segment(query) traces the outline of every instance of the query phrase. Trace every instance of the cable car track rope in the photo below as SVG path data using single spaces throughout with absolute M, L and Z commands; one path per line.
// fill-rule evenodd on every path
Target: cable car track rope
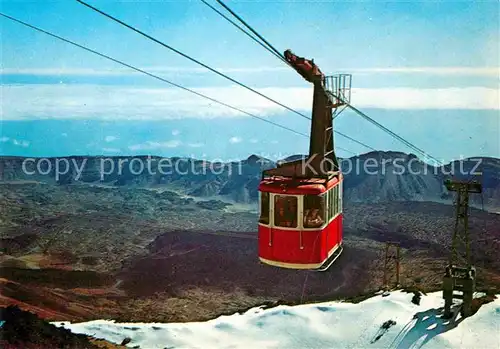
M 217 13 L 222 17 L 249 37 L 258 44 L 275 56 L 286 64 L 290 65 L 289 64 L 283 56 L 278 52 L 268 47 L 249 33 L 242 28 L 236 23 L 229 18 L 217 9 L 208 3 L 204 0 L 199 0 L 202 2 L 207 6 Z
M 279 105 L 288 110 L 302 117 L 310 120 L 310 118 L 303 114 L 273 99 L 240 82 L 217 70 L 182 52 L 142 31 L 124 22 L 119 19 L 104 12 L 80 0 L 75 0 L 87 7 L 120 24 L 153 41 L 166 48 L 203 67 L 229 80 L 234 83 L 259 95 L 265 98 L 274 103 Z
M 239 16 L 220 0 L 215 0 L 235 17 L 253 33 L 265 43 L 268 45 L 269 49 L 270 50 L 278 55 L 285 63 L 291 67 L 291 66 L 285 58 L 284 58 L 282 53 L 278 51 L 275 47 L 266 40 L 257 32 L 249 25 Z M 203 1 L 204 3 L 204 0 L 200 0 Z
M 199 0 L 202 2 L 225 19 L 236 27 L 250 38 L 286 64 L 291 67 L 290 63 L 285 59 L 283 55 L 266 40 L 257 32 L 233 11 L 221 1 L 217 0 L 218 3 L 222 5 L 225 9 L 233 15 L 263 41 L 263 42 L 269 46 L 267 47 L 261 42 L 256 39 L 256 38 L 246 31 L 233 21 L 214 7 L 206 2 L 205 0 Z M 371 150 L 376 151 L 376 149 L 343 133 L 334 129 L 334 132 L 345 138 L 350 140 Z M 343 150 L 342 148 L 338 147 L 338 148 Z
M 434 160 L 439 165 L 444 166 L 442 162 L 428 154 L 423 150 L 413 144 L 373 119 L 346 101 L 343 101 L 347 107 L 348 107 L 360 116 L 373 124 L 415 151 L 422 155 L 426 158 Z M 267 51 L 279 56 L 280 60 L 285 61 L 287 65 L 291 66 L 284 58 L 281 53 L 259 34 L 239 16 L 220 0 L 215 0 L 221 5 L 253 33 L 269 46 L 269 48 L 265 47 Z M 302 304 L 307 286 L 309 273 L 306 273 L 303 283 L 301 292 L 300 301 Z M 218 11 L 213 9 L 223 17 L 228 19 Z M 340 100 L 344 100 L 338 96 L 333 96 Z M 247 32 L 240 28 L 244 33 L 250 36 Z M 316 243 L 317 237 L 314 242 L 313 247 Z M 252 37 L 253 41 L 257 39 Z M 204 4 L 205 0 L 201 0 Z M 261 42 L 260 46 L 264 46 Z
M 247 115 L 302 136 L 309 137 L 308 135 L 299 132 L 287 127 L 250 113 L 175 83 L 111 57 L 39 28 L 4 14 L 0 13 L 3 17 L 70 44 L 131 69 L 149 76 L 216 103 Z M 248 90 L 255 93 L 280 106 L 306 119 L 311 120 L 311 118 L 267 96 L 193 58 L 119 20 L 80 0 L 76 0 L 85 6 L 109 18 L 159 44 L 192 61 L 217 74 Z M 200 0 L 247 35 L 272 54 L 288 65 L 290 65 L 280 52 L 230 9 L 221 0 L 215 0 L 220 4 L 266 44 L 268 47 L 254 37 L 219 11 L 205 1 Z M 425 157 L 433 160 L 437 163 L 442 165 L 443 163 L 423 150 L 373 119 L 344 100 L 345 105 L 357 114 L 391 136 Z M 372 150 L 377 150 L 338 131 L 334 130 L 334 132 L 346 138 Z M 252 236 L 243 234 L 239 236 L 235 236 L 230 233 L 215 232 L 216 235 L 220 235 L 251 239 L 256 239 Z M 301 299 L 303 298 L 307 281 L 308 274 L 306 274 L 306 278 L 303 285 Z M 354 153 L 348 150 L 338 147 L 338 148 L 348 152 Z
M 106 59 L 110 60 L 121 65 L 134 70 L 181 89 L 207 99 L 213 102 L 237 111 L 252 117 L 289 131 L 302 136 L 309 138 L 307 134 L 302 133 L 282 125 L 258 116 L 210 97 L 175 83 L 156 75 L 104 54 L 57 35 L 25 22 L 0 12 L 0 15 L 8 19 L 30 28 L 65 42 Z M 354 154 L 353 152 L 342 148 L 342 150 Z
M 298 111 L 295 110 L 273 99 L 238 81 L 197 60 L 182 52 L 176 49 L 130 25 L 80 0 L 76 0 L 76 1 L 89 8 L 118 23 L 126 27 L 147 38 L 195 63 L 196 63 L 213 72 L 250 91 L 255 93 L 280 106 L 308 120 L 311 120 L 311 118 Z M 334 132 L 346 138 L 372 150 L 377 151 L 372 147 L 368 146 L 362 142 L 356 140 L 352 137 L 347 136 L 339 131 L 334 130 Z
M 426 158 L 431 159 L 439 165 L 443 166 L 444 165 L 441 161 L 430 155 L 423 150 L 381 124 L 349 103 L 338 96 L 334 95 L 334 97 L 344 102 L 344 104 L 360 116 L 366 120 L 370 122 L 407 146 L 411 149 L 417 152 L 422 155 Z M 286 61 L 281 53 L 271 44 L 266 40 L 256 31 L 222 1 L 220 0 L 215 0 L 223 7 L 265 43 L 270 47 L 265 49 L 276 55 L 276 54 L 290 66 L 290 64 Z M 227 19 L 227 18 L 217 10 L 213 9 L 222 16 Z M 243 31 L 248 35 L 244 30 L 240 28 Z M 205 0 L 200 0 L 203 1 L 205 4 Z M 372 150 L 376 150 L 370 147 Z M 208 6 L 213 7 L 207 4 Z M 262 46 L 264 45 L 260 43 Z M 256 40 L 255 38 L 252 39 Z

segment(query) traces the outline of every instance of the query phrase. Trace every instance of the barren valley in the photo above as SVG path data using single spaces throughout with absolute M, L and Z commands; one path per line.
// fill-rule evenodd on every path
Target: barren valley
M 1 306 L 15 304 L 46 319 L 80 321 L 104 318 L 131 321 L 200 321 L 263 304 L 312 302 L 330 299 L 353 298 L 381 288 L 384 246 L 386 241 L 396 241 L 402 246 L 401 283 L 404 287 L 418 287 L 424 290 L 436 290 L 440 287 L 454 223 L 454 206 L 431 202 L 390 202 L 371 204 L 349 202 L 345 204 L 344 252 L 332 268 L 324 273 L 278 269 L 260 264 L 257 255 L 257 215 L 251 212 L 230 212 L 227 202 L 189 199 L 169 190 L 162 191 L 123 187 L 117 188 L 103 188 L 81 184 L 63 185 L 18 182 L 0 184 L 1 280 Z M 500 215 L 472 208 L 469 221 L 479 289 L 500 290 Z

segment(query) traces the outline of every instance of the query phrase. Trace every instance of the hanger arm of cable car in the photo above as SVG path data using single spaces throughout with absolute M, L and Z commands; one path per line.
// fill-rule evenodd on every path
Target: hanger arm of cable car
M 295 55 L 292 51 L 288 49 L 284 53 L 285 58 L 296 71 L 308 81 L 312 83 L 319 80 L 320 82 L 324 77 L 324 75 L 312 59 L 310 60 Z

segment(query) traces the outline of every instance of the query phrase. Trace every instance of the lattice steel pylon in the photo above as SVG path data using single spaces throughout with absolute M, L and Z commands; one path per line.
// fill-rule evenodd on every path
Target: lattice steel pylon
M 400 284 L 400 245 L 396 242 L 386 242 L 385 251 L 384 266 L 384 270 L 383 289 L 388 290 L 391 288 L 389 283 L 395 276 L 395 287 L 398 287 Z M 391 261 L 395 262 L 391 266 Z
M 443 282 L 443 297 L 445 301 L 445 317 L 452 317 L 451 308 L 454 298 L 462 299 L 462 316 L 466 317 L 471 315 L 473 294 L 475 290 L 476 272 L 475 268 L 472 264 L 471 256 L 470 239 L 468 229 L 469 193 L 482 193 L 482 185 L 476 181 L 470 181 L 446 180 L 445 185 L 448 190 L 457 192 L 455 226 L 452 239 L 451 250 L 448 267 L 447 265 Z M 457 294 L 453 291 L 461 291 L 463 294 Z

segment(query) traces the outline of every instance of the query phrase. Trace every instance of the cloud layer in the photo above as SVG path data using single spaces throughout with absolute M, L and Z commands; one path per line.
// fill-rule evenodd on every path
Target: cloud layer
M 460 76 L 486 76 L 498 78 L 500 72 L 500 68 L 496 67 L 375 67 L 371 68 L 342 68 L 338 71 L 349 71 L 353 73 L 360 73 L 375 74 L 384 73 L 407 74 L 449 75 Z M 117 67 L 112 69 L 76 68 L 0 68 L 0 75 L 52 76 L 136 76 L 139 72 L 126 68 Z M 252 74 L 257 73 L 276 73 L 281 72 L 290 73 L 290 68 L 283 65 L 274 67 L 264 67 L 214 68 L 220 72 L 225 73 Z M 174 74 L 178 73 L 189 74 L 214 74 L 205 68 L 183 67 L 142 67 L 141 69 L 145 70 L 153 74 Z
M 137 71 L 127 68 L 100 69 L 88 68 L 0 68 L 0 75 L 15 75 L 38 76 L 130 76 L 135 76 L 139 74 Z M 142 67 L 141 69 L 153 74 L 174 74 L 178 73 L 189 74 L 198 74 L 202 73 L 213 74 L 205 68 L 181 67 Z M 253 68 L 249 67 L 233 68 L 213 68 L 220 72 L 225 73 L 239 73 L 244 74 L 263 73 L 284 71 L 289 72 L 290 68 L 284 66 L 280 67 L 259 67 Z
M 390 73 L 395 74 L 422 74 L 446 76 L 462 76 L 491 77 L 498 78 L 500 73 L 500 68 L 496 67 L 387 67 L 383 68 L 350 69 L 353 73 L 382 74 Z
M 149 119 L 203 118 L 226 117 L 242 117 L 244 114 L 182 90 L 170 88 L 138 88 L 123 86 L 84 85 L 2 85 L 3 103 L 1 114 L 2 120 L 37 119 L 82 119 L 93 118 L 113 120 L 118 119 L 138 120 Z M 351 103 L 358 108 L 406 109 L 485 109 L 496 110 L 500 109 L 499 90 L 481 87 L 463 88 L 423 89 L 403 88 L 353 89 Z M 237 86 L 215 88 L 202 88 L 194 89 L 198 92 L 259 116 L 267 116 L 286 111 L 284 108 L 264 98 Z M 257 89 L 262 93 L 294 109 L 309 113 L 312 105 L 312 88 L 270 88 Z

